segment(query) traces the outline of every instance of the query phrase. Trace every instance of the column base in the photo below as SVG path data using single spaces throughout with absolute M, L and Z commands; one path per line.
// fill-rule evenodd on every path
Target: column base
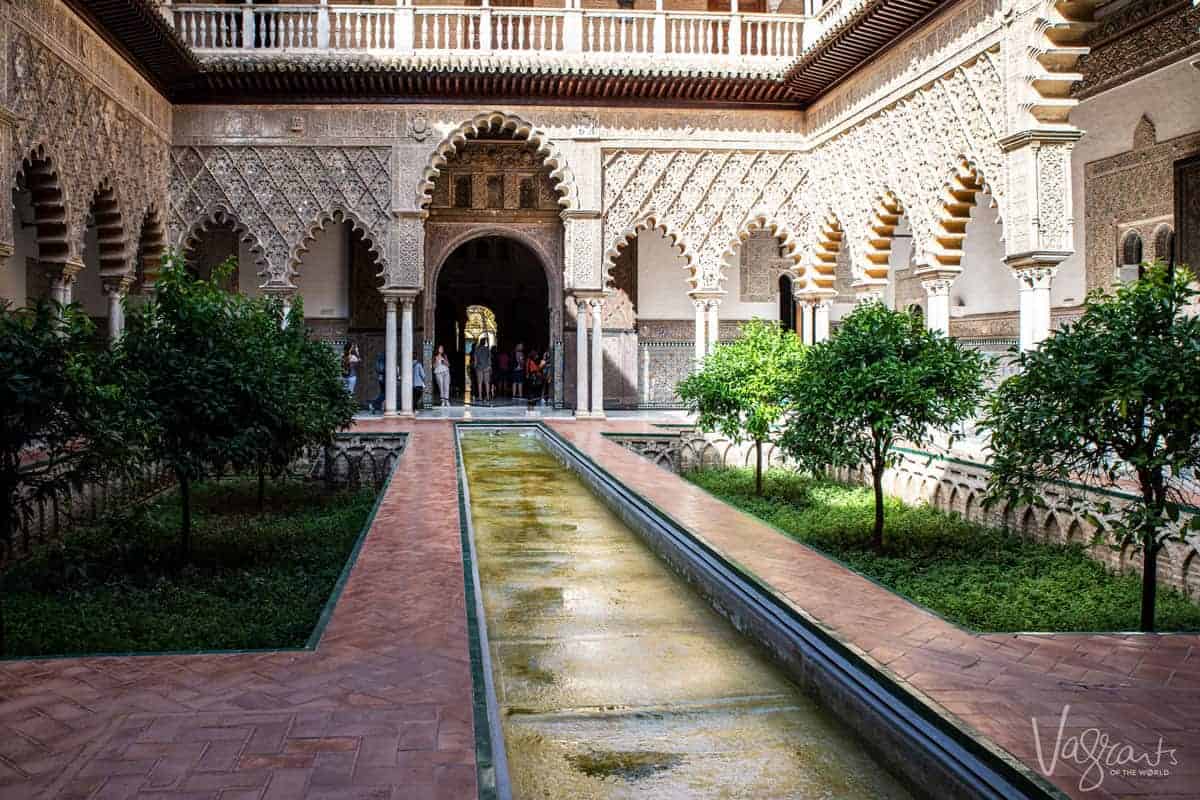
M 591 418 L 591 412 L 587 411 L 582 411 L 576 410 L 574 413 L 574 417 L 577 419 L 587 419 Z
M 594 412 L 589 412 L 588 419 L 595 420 L 602 420 L 606 419 L 606 414 L 602 411 L 592 411 Z
M 401 415 L 398 410 L 386 410 L 382 413 L 384 418 L 392 418 L 397 417 Z
M 416 417 L 415 411 L 399 411 L 392 415 L 393 416 L 399 418 L 403 418 L 412 419 Z

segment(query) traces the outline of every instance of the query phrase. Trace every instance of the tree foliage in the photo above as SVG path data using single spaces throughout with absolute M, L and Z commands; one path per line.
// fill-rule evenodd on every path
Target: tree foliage
M 256 424 L 244 414 L 258 405 L 253 395 L 262 388 L 263 374 L 260 348 L 248 334 L 256 329 L 255 315 L 262 309 L 247 297 L 227 292 L 220 283 L 234 266 L 232 259 L 213 271 L 211 279 L 200 279 L 189 273 L 179 254 L 168 253 L 157 281 L 155 297 L 129 313 L 126 332 L 117 345 L 131 391 L 128 414 L 149 458 L 170 467 L 179 483 L 182 500 L 181 553 L 188 557 L 191 515 L 190 486 L 209 470 L 254 464 L 260 438 Z
M 125 396 L 108 353 L 94 346 L 94 327 L 78 307 L 42 301 L 32 307 L 18 310 L 0 301 L 0 544 L 11 546 L 22 519 L 30 518 L 41 504 L 125 467 L 124 440 L 119 422 Z M 0 653 L 3 649 L 3 629 L 0 623 Z
M 906 312 L 893 311 L 878 302 L 862 304 L 844 318 L 832 338 L 809 348 L 802 365 L 788 384 L 790 407 L 781 441 L 782 448 L 801 466 L 817 474 L 831 467 L 857 467 L 866 463 L 872 473 L 875 496 L 875 521 L 872 540 L 876 549 L 882 549 L 884 518 L 882 475 L 893 459 L 891 447 L 900 440 L 922 447 L 936 429 L 948 429 L 972 415 L 981 399 L 988 363 L 982 354 L 923 326 L 921 319 Z
M 297 300 L 285 321 L 282 303 L 278 299 L 264 298 L 254 303 L 256 313 L 245 314 L 240 321 L 247 327 L 243 340 L 250 351 L 250 360 L 258 365 L 255 388 L 244 397 L 250 405 L 240 412 L 252 436 L 252 465 L 258 471 L 260 507 L 263 499 L 263 480 L 267 474 L 278 478 L 307 448 L 330 444 L 336 431 L 350 426 L 356 409 L 354 400 L 345 390 L 336 353 L 326 344 L 313 338 L 304 324 L 302 301 Z
M 1088 509 L 1100 537 L 1107 534 L 1115 546 L 1131 544 L 1143 553 L 1142 629 L 1153 630 L 1157 555 L 1167 540 L 1184 536 L 1188 526 L 1181 521 L 1181 474 L 1200 465 L 1200 319 L 1183 313 L 1197 293 L 1188 287 L 1193 275 L 1183 268 L 1171 279 L 1164 265 L 1154 264 L 1140 281 L 1120 287 L 1114 295 L 1092 293 L 1081 318 L 1018 359 L 1020 370 L 1002 384 L 988 403 L 984 425 L 991 433 L 993 456 L 990 498 L 1037 504 L 1046 483 L 1068 480 L 1103 489 L 1136 487 L 1137 500 L 1119 508 L 1103 502 Z
M 716 431 L 736 442 L 753 441 L 756 447 L 756 487 L 760 494 L 762 489 L 762 445 L 775 439 L 777 424 L 785 410 L 785 391 L 792 374 L 798 369 L 803 356 L 803 347 L 793 332 L 781 329 L 775 322 L 754 320 L 743 327 L 741 335 L 731 342 L 720 345 L 705 359 L 700 369 L 690 375 L 677 386 L 677 393 L 697 415 L 697 426 L 706 431 Z

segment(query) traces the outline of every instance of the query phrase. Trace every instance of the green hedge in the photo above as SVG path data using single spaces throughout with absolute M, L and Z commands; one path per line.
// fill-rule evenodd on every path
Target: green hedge
M 371 489 L 329 492 L 302 482 L 269 482 L 265 512 L 257 512 L 257 482 L 252 479 L 232 478 L 202 483 L 194 487 L 194 539 L 191 559 L 182 567 L 178 558 L 179 499 L 175 492 L 148 506 L 108 518 L 103 524 L 76 530 L 62 543 L 10 568 L 4 576 L 4 608 L 8 629 L 7 656 L 154 651 L 243 649 L 303 646 L 309 637 L 373 507 L 375 494 Z
M 904 596 L 968 628 L 983 631 L 1128 631 L 1139 628 L 1140 580 L 1136 575 L 1115 575 L 1089 556 L 1082 545 L 1038 542 L 964 520 L 924 505 L 912 506 L 890 497 L 887 503 L 884 551 L 876 552 L 870 548 L 874 500 L 870 488 L 846 486 L 775 469 L 768 474 L 763 498 L 755 497 L 752 469 L 713 469 L 687 473 L 686 479 Z M 1200 630 L 1200 607 L 1175 590 L 1161 590 L 1156 619 L 1160 630 Z

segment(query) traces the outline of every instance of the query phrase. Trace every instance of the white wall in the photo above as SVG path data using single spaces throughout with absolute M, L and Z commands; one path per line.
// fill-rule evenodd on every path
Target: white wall
M 694 308 L 688 294 L 689 288 L 686 261 L 659 230 L 645 230 L 637 236 L 637 312 L 640 319 L 694 319 Z
M 647 230 L 639 234 L 637 242 L 638 295 L 637 304 L 639 319 L 694 319 L 695 311 L 688 293 L 686 260 L 670 244 L 659 230 Z M 745 303 L 740 301 L 740 275 L 739 256 L 736 251 L 726 258 L 724 272 L 726 279 L 722 287 L 726 292 L 721 301 L 719 317 L 729 319 L 748 319 L 752 318 L 779 319 L 778 299 L 768 303 Z M 777 282 L 772 285 L 777 295 Z
M 1072 158 L 1072 186 L 1075 253 L 1061 265 L 1052 290 L 1052 299 L 1055 306 L 1082 302 L 1085 282 L 1085 262 L 1083 252 L 1085 241 L 1084 221 L 1085 215 L 1084 177 L 1087 163 L 1131 150 L 1134 129 L 1143 115 L 1149 116 L 1156 128 L 1159 142 L 1200 130 L 1200 70 L 1193 66 L 1195 58 L 1191 57 L 1081 102 L 1071 113 L 1071 122 L 1086 132 L 1075 147 Z
M 950 302 L 952 316 L 957 316 L 1014 311 L 1018 310 L 1018 284 L 1011 269 L 1004 262 L 1003 230 L 999 223 L 998 210 L 994 207 L 991 194 L 985 191 L 979 193 L 966 230 L 962 263 L 963 271 L 952 286 Z
M 350 268 L 349 223 L 336 223 L 330 222 L 309 245 L 309 249 L 303 254 L 299 268 L 299 275 L 295 280 L 304 302 L 305 316 L 311 318 L 349 318 L 349 284 Z

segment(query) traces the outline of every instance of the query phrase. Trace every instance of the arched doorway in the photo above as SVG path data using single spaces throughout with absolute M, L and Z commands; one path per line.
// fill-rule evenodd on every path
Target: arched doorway
M 444 345 L 451 362 L 451 395 L 454 402 L 462 402 L 469 393 L 468 358 L 472 349 L 471 335 L 477 325 L 470 312 L 476 306 L 487 307 L 494 319 L 494 336 L 496 352 L 510 354 L 521 344 L 526 354 L 534 350 L 542 352 L 552 347 L 550 289 L 545 266 L 539 257 L 526 245 L 514 238 L 490 233 L 461 243 L 447 257 L 438 271 L 431 300 L 434 312 L 434 346 Z M 493 362 L 493 383 L 499 384 L 498 357 Z

